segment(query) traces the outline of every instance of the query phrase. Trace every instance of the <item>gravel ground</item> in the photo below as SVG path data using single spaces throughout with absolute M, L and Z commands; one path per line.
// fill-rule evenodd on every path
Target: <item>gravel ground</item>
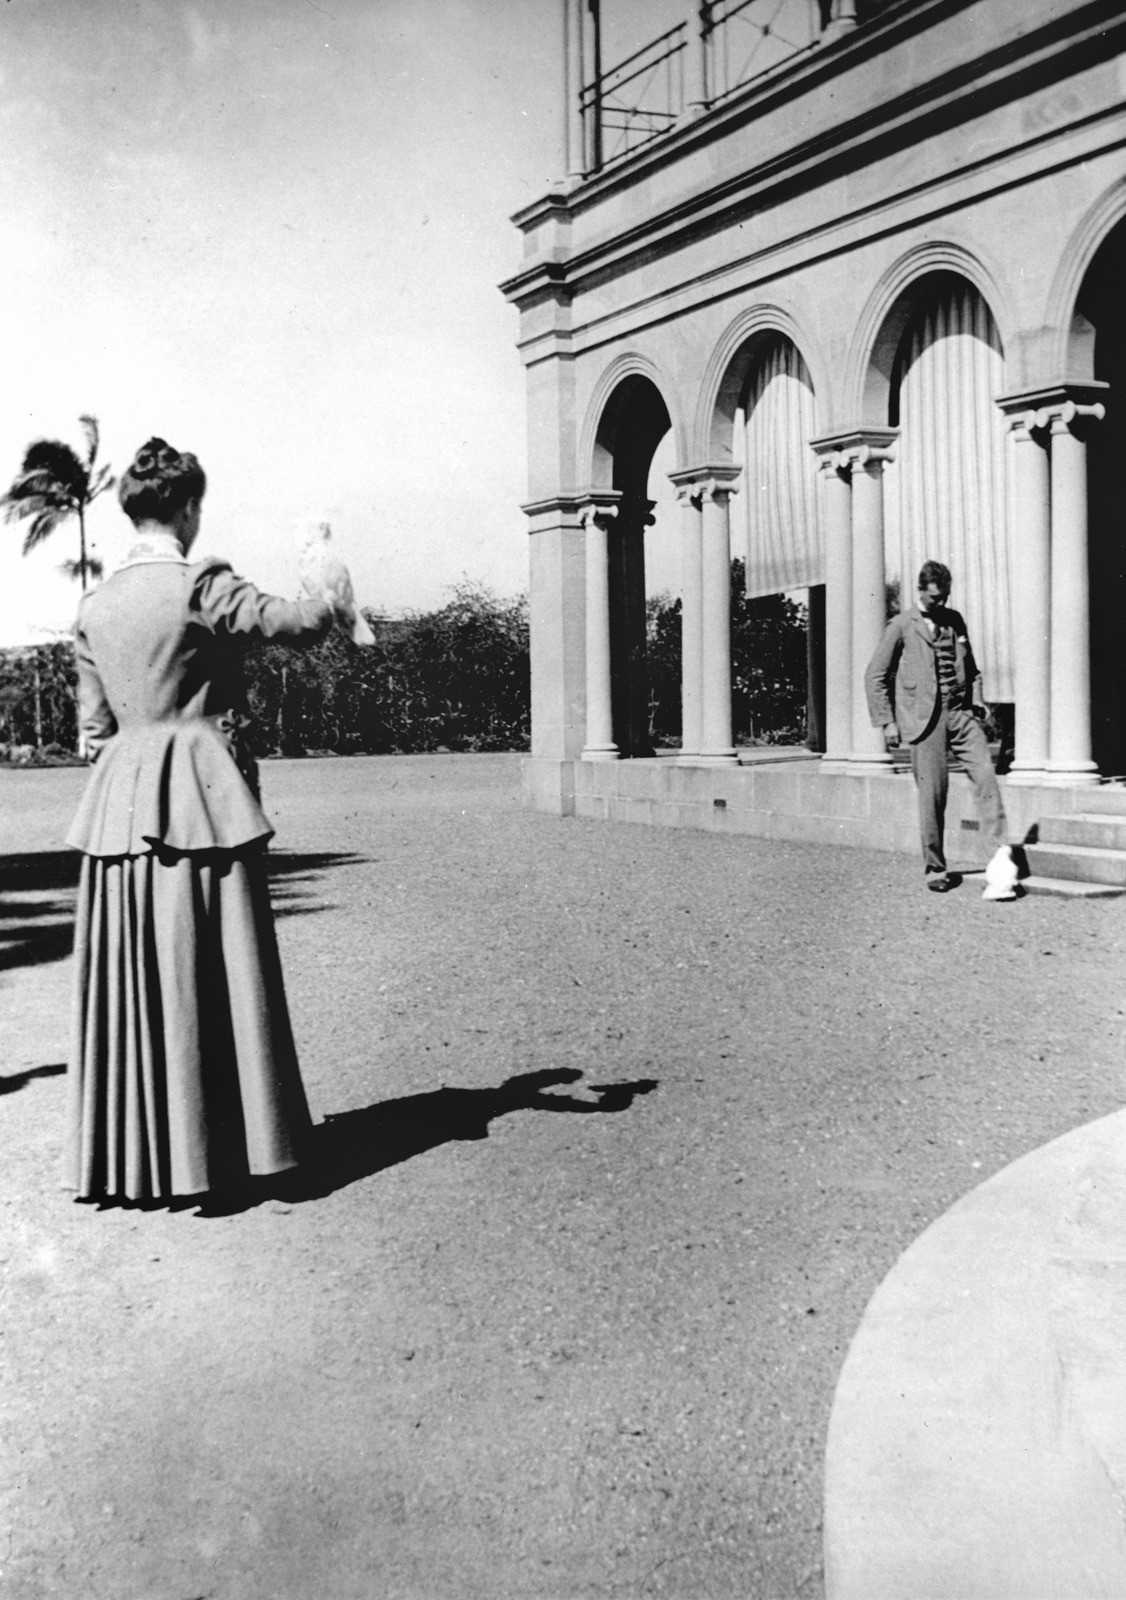
M 486 1600 L 669 1597 L 673 1600 L 814 1600 L 820 1593 L 821 1456 L 835 1379 L 868 1297 L 905 1246 L 958 1196 L 1030 1148 L 1122 1105 L 1125 901 L 983 903 L 971 884 L 944 898 L 923 893 L 914 859 L 544 817 L 520 809 L 518 757 L 451 756 L 268 763 L 263 786 L 277 829 L 274 890 L 295 1030 L 322 1143 L 323 1178 L 300 1195 L 220 1215 L 74 1205 L 58 1187 L 73 860 L 55 850 L 83 780 L 78 771 L 0 773 L 0 1252 L 4 1284 L 0 1368 L 0 1595 L 6 1600 Z

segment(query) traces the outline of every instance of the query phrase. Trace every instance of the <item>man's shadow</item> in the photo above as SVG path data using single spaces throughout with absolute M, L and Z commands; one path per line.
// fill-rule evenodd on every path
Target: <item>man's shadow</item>
M 590 1099 L 547 1092 L 554 1086 L 577 1082 L 584 1074 L 575 1068 L 537 1070 L 510 1078 L 497 1087 L 481 1089 L 443 1088 L 329 1116 L 313 1129 L 310 1151 L 298 1169 L 269 1179 L 251 1179 L 245 1189 L 233 1194 L 209 1196 L 200 1202 L 200 1215 L 227 1215 L 252 1208 L 270 1198 L 296 1203 L 322 1198 L 351 1184 L 451 1141 L 487 1139 L 491 1120 L 515 1111 L 530 1110 L 569 1114 L 606 1114 L 628 1110 L 636 1096 L 651 1093 L 659 1080 L 645 1079 L 606 1085 L 583 1085 Z

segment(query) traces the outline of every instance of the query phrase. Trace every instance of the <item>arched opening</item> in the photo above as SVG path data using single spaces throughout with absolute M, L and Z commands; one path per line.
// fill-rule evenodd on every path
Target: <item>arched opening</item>
M 1004 389 L 1004 359 L 999 332 L 984 297 L 964 278 L 952 272 L 934 272 L 913 283 L 887 321 L 899 329 L 891 359 L 887 422 L 900 430 L 893 460 L 885 470 L 885 562 L 891 608 L 912 603 L 916 575 L 925 559 L 938 559 L 950 567 L 954 582 L 953 605 L 964 614 L 982 675 L 985 699 L 996 707 L 1006 750 L 1011 742 L 1014 660 L 1010 554 L 1008 448 L 1005 421 L 995 399 Z
M 735 456 L 743 468 L 739 493 L 732 505 L 732 539 L 736 587 L 742 577 L 742 612 L 733 613 L 733 716 L 736 738 L 803 740 L 814 750 L 824 750 L 824 549 L 818 509 L 816 462 L 809 444 L 816 431 L 813 383 L 801 354 L 791 339 L 779 333 L 758 335 L 750 349 L 734 427 Z M 740 627 L 750 634 L 746 650 L 739 649 Z
M 650 464 L 647 493 L 651 503 L 653 522 L 646 535 L 646 595 L 649 696 L 649 734 L 654 750 L 678 748 L 681 744 L 683 538 L 679 505 L 670 475 L 679 467 L 674 432 L 670 429 L 659 442 Z
M 1106 417 L 1087 434 L 1091 681 L 1092 756 L 1103 776 L 1126 775 L 1126 647 L 1123 643 L 1123 617 L 1126 612 L 1126 515 L 1122 507 L 1121 464 L 1126 452 L 1126 411 L 1119 398 L 1126 389 L 1126 308 L 1121 290 L 1126 269 L 1126 218 L 1113 229 L 1096 254 L 1081 286 L 1072 331 L 1072 369 L 1091 374 L 1091 346 L 1093 338 L 1093 377 L 1111 385 L 1105 397 Z
M 636 372 L 625 377 L 611 393 L 599 423 L 595 447 L 596 478 L 621 495 L 609 534 L 611 669 L 611 704 L 614 739 L 621 757 L 652 755 L 650 688 L 648 664 L 645 529 L 653 524 L 654 501 L 649 497 L 650 467 L 657 447 L 672 426 L 668 408 L 653 381 Z

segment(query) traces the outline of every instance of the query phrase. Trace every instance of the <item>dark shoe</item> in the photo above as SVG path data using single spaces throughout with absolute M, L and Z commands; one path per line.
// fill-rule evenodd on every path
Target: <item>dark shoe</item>
M 926 886 L 931 892 L 940 893 L 948 893 L 953 886 L 950 880 L 944 875 L 935 874 L 927 877 Z

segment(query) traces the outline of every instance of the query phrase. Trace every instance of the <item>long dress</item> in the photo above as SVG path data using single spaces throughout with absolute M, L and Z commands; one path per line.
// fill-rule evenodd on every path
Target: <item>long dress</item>
M 76 626 L 80 724 L 96 763 L 67 842 L 83 853 L 77 911 L 64 1183 L 81 1197 L 156 1200 L 221 1188 L 296 1165 L 312 1127 L 292 1036 L 268 893 L 265 846 L 273 831 L 259 803 L 253 758 L 243 744 L 242 653 L 253 635 L 302 644 L 325 634 L 333 614 L 322 601 L 290 602 L 262 594 L 220 561 L 187 562 L 169 537 L 142 544 L 114 575 L 82 601 Z

